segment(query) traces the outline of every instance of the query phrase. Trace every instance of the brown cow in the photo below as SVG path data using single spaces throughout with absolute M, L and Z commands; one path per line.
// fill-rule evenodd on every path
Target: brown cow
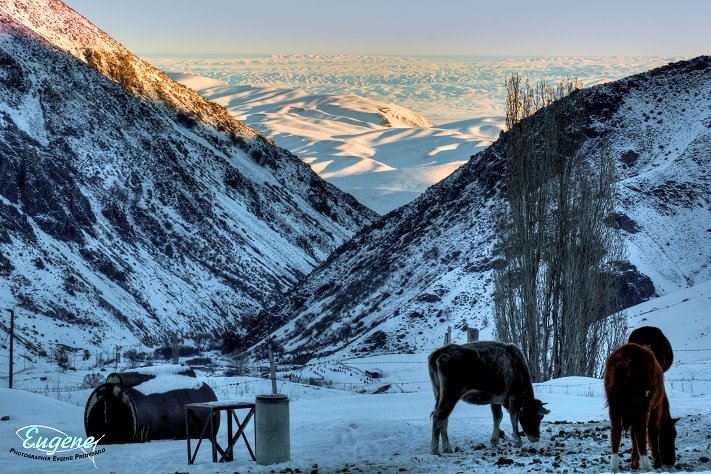
M 609 410 L 612 454 L 611 461 L 611 471 L 618 472 L 620 467 L 619 450 L 622 431 L 630 430 L 630 435 L 632 442 L 631 469 L 641 468 L 648 471 L 652 469 L 647 454 L 647 439 L 650 442 L 654 468 L 673 466 L 676 460 L 675 449 L 676 430 L 675 425 L 678 419 L 671 419 L 668 401 L 665 390 L 662 368 L 649 348 L 633 343 L 628 343 L 615 350 L 608 358 L 606 362 L 604 382 Z
M 508 410 L 513 428 L 513 438 L 516 445 L 522 445 L 518 429 L 519 421 L 530 441 L 538 441 L 540 434 L 540 424 L 544 414 L 550 413 L 540 400 L 535 399 L 528 367 L 523 354 L 517 346 L 495 341 L 484 341 L 460 345 L 450 344 L 433 352 L 428 359 L 429 372 L 434 391 L 436 406 L 432 416 L 433 422 L 431 448 L 432 454 L 439 454 L 439 438 L 441 434 L 444 452 L 451 452 L 447 431 L 448 418 L 459 399 L 472 404 L 490 404 L 494 423 L 491 439 L 492 444 L 497 444 L 499 437 L 499 427 L 503 416 L 502 405 Z
M 643 346 L 647 346 L 651 349 L 665 373 L 671 367 L 673 360 L 673 351 L 670 342 L 659 328 L 651 326 L 644 326 L 633 330 L 629 337 L 628 342 L 638 344 Z

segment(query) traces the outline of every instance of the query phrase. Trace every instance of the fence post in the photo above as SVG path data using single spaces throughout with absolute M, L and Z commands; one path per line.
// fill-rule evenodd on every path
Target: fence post
M 467 328 L 467 341 L 468 343 L 475 342 L 479 340 L 479 330 L 476 328 Z
M 444 344 L 447 345 L 451 343 L 451 333 L 452 329 L 451 326 L 448 326 L 447 332 L 445 334 Z

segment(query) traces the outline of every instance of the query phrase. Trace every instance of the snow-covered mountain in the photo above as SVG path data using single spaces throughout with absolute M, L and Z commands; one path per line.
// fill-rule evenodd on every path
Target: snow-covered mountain
M 494 141 L 503 127 L 503 119 L 487 118 L 473 119 L 437 127 L 420 115 L 400 106 L 354 95 L 317 95 L 294 89 L 230 85 L 222 81 L 190 74 L 170 73 L 175 80 L 198 91 L 203 96 L 224 106 L 238 119 L 271 137 L 278 144 L 294 152 L 323 178 L 357 198 L 360 202 L 383 214 L 412 201 L 430 186 L 440 181 L 466 162 L 471 155 L 483 149 Z
M 319 177 L 297 157 L 234 118 L 223 107 L 210 102 L 145 63 L 58 0 L 10 0 L 0 4 L 0 308 L 16 308 L 18 341 L 36 354 L 49 352 L 53 343 L 76 349 L 158 343 L 168 330 L 213 334 L 239 316 L 256 314 L 315 267 L 376 214 Z
M 439 346 L 447 326 L 453 326 L 453 340 L 464 340 L 466 326 L 482 328 L 484 337 L 492 335 L 491 298 L 495 214 L 502 197 L 504 137 L 407 206 L 397 209 L 363 230 L 337 251 L 273 309 L 270 318 L 253 322 L 253 336 L 262 336 L 271 331 L 297 361 L 317 356 L 359 354 L 389 350 L 407 351 Z M 626 240 L 632 266 L 621 268 L 621 291 L 628 306 L 644 300 L 656 293 L 663 294 L 711 279 L 711 69 L 711 57 L 698 57 L 583 91 L 589 120 L 584 151 L 597 154 L 606 142 L 618 160 L 620 203 L 616 220 Z

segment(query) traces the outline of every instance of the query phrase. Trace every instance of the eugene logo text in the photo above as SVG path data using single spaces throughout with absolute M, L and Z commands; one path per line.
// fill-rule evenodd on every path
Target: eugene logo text
M 96 439 L 92 436 L 85 438 L 71 436 L 55 428 L 42 425 L 28 425 L 17 430 L 16 434 L 22 441 L 22 448 L 29 450 L 34 449 L 44 454 L 46 456 L 40 456 L 24 453 L 11 449 L 11 453 L 28 458 L 35 459 L 58 461 L 64 461 L 87 458 L 96 466 L 94 459 L 94 455 L 103 453 L 105 448 L 98 451 L 96 449 L 99 442 L 103 437 Z M 60 455 L 76 450 L 81 450 L 83 454 L 79 453 L 73 455 Z

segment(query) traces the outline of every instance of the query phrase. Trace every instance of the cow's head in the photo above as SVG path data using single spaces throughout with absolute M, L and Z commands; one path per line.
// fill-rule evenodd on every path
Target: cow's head
M 545 415 L 551 412 L 543 406 L 546 404 L 535 398 L 531 398 L 525 402 L 521 408 L 519 415 L 520 422 L 524 432 L 531 442 L 537 442 L 540 437 L 540 425 L 541 421 Z

